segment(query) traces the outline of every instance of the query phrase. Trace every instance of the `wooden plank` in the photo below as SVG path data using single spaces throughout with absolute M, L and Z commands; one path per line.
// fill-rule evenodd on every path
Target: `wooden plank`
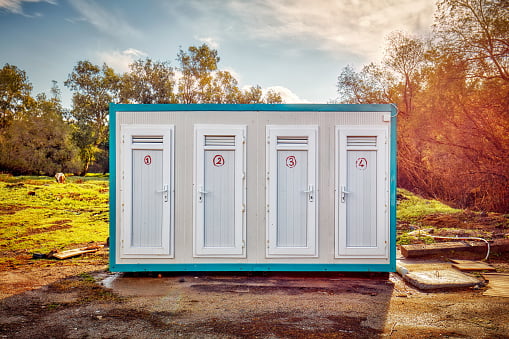
M 104 246 L 100 245 L 97 245 L 99 246 L 92 246 L 83 248 L 73 249 L 55 253 L 54 253 L 50 256 L 54 258 L 60 259 L 60 260 L 69 258 L 83 254 L 96 252 L 97 251 Z
M 486 296 L 509 297 L 509 273 L 486 273 L 481 275 L 488 281 L 488 285 L 489 289 L 488 289 L 482 294 Z
M 483 262 L 478 261 L 464 260 L 455 259 L 451 259 L 451 260 L 454 264 L 451 266 L 462 271 L 495 271 L 497 270 L 493 267 Z
M 457 242 L 448 242 L 428 244 L 400 245 L 402 255 L 408 258 L 415 257 L 438 255 L 447 256 L 451 256 L 460 252 L 486 254 L 487 250 L 487 244 L 481 241 L 462 241 L 458 240 Z M 502 254 L 509 253 L 509 239 L 497 239 L 490 243 L 490 253 L 502 255 Z
M 487 247 L 486 243 L 480 242 L 445 242 L 441 243 L 425 244 L 403 245 L 401 247 L 401 251 L 402 255 L 408 258 L 415 257 L 434 255 L 447 255 L 451 253 L 459 252 L 464 251 L 479 253 L 486 253 Z

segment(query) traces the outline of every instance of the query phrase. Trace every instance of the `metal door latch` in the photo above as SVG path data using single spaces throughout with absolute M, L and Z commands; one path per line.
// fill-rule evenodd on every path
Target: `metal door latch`
M 203 186 L 198 186 L 197 192 L 198 194 L 198 202 L 203 202 L 204 196 L 204 195 L 208 193 L 208 192 L 203 189 Z
M 168 200 L 168 185 L 164 185 L 162 190 L 156 191 L 159 193 L 163 193 L 163 198 L 164 202 L 167 202 Z
M 341 202 L 345 204 L 346 194 L 348 194 L 352 193 L 346 190 L 346 186 L 341 186 Z
M 313 195 L 314 189 L 313 185 L 308 185 L 308 189 L 304 191 L 308 196 L 308 200 L 309 202 L 313 202 Z

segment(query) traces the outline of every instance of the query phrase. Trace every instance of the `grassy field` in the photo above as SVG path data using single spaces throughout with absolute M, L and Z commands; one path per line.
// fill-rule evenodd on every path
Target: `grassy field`
M 105 242 L 108 236 L 108 176 L 98 175 L 90 175 L 83 177 L 68 177 L 65 184 L 57 184 L 54 178 L 37 176 L 27 176 L 15 177 L 8 175 L 0 175 L 0 263 L 10 260 L 15 254 L 24 253 L 47 253 L 52 250 L 60 250 L 76 247 L 92 242 Z
M 74 248 L 95 242 L 104 243 L 108 236 L 108 176 L 93 174 L 84 177 L 70 176 L 65 184 L 58 184 L 53 177 L 25 176 L 18 177 L 0 174 L 0 264 L 21 264 L 30 259 L 33 252 L 46 254 L 51 251 Z M 415 231 L 432 229 L 437 235 L 481 236 L 490 239 L 496 237 L 507 237 L 509 226 L 509 216 L 491 213 L 481 213 L 454 209 L 438 201 L 424 199 L 403 189 L 398 189 L 398 244 L 404 244 L 420 242 L 431 242 L 435 241 L 425 235 L 421 236 Z
M 453 208 L 437 200 L 424 199 L 404 189 L 398 189 L 397 222 L 397 229 L 398 233 L 397 242 L 400 245 L 416 243 L 432 243 L 438 241 L 427 235 L 428 233 L 436 236 L 459 237 L 480 237 L 490 240 L 509 237 L 509 215 L 504 215 L 499 213 L 483 212 L 478 212 L 467 210 Z

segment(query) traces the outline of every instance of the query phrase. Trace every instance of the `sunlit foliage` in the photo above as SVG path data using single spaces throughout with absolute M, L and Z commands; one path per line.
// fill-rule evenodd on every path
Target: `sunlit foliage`
M 421 38 L 397 31 L 390 35 L 387 42 L 384 62 L 378 65 L 370 65 L 357 72 L 350 66 L 344 68 L 338 79 L 339 101 L 347 103 L 395 103 L 399 106 L 398 123 L 398 185 L 429 197 L 438 198 L 460 207 L 505 212 L 509 211 L 509 95 L 508 63 L 509 59 L 509 6 L 506 0 L 442 0 L 437 3 L 436 20 L 431 37 Z

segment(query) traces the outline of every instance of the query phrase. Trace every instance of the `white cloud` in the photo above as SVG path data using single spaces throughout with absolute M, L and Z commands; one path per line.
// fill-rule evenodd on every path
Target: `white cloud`
M 370 58 L 379 57 L 386 35 L 390 32 L 396 30 L 403 30 L 413 33 L 423 33 L 428 30 L 432 22 L 433 16 L 434 2 L 429 0 L 343 0 L 339 1 L 323 0 L 294 0 L 290 1 L 262 0 L 253 1 L 231 0 L 228 7 L 248 35 L 266 41 L 290 40 L 311 43 L 312 48 L 337 52 L 349 52 Z M 234 34 L 242 34 L 237 30 Z
M 262 93 L 265 95 L 267 92 L 271 90 L 280 94 L 281 98 L 282 98 L 284 103 L 289 104 L 306 103 L 310 103 L 307 99 L 302 99 L 296 94 L 289 89 L 285 87 L 281 86 L 273 86 L 262 89 Z
M 218 49 L 219 48 L 219 44 L 217 40 L 211 37 L 195 37 L 195 39 L 201 42 L 206 44 L 210 47 L 214 49 Z
M 73 20 L 83 20 L 89 23 L 101 32 L 114 36 L 121 37 L 138 37 L 142 34 L 128 24 L 128 20 L 124 19 L 121 14 L 117 12 L 113 13 L 108 11 L 99 4 L 92 0 L 70 0 L 69 2 L 79 13 L 82 17 L 77 19 L 70 19 Z
M 0 0 L 0 9 L 4 9 L 12 13 L 22 15 L 28 17 L 37 17 L 42 15 L 39 13 L 35 13 L 31 15 L 24 12 L 22 6 L 24 2 L 28 3 L 29 2 L 33 3 L 40 2 L 45 2 L 54 5 L 56 5 L 56 1 L 52 0 Z
M 127 72 L 129 69 L 129 64 L 130 64 L 139 59 L 147 56 L 147 54 L 143 52 L 133 48 L 128 49 L 123 51 L 117 51 L 99 52 L 98 55 L 101 63 L 105 63 L 109 66 L 113 68 L 117 72 Z

